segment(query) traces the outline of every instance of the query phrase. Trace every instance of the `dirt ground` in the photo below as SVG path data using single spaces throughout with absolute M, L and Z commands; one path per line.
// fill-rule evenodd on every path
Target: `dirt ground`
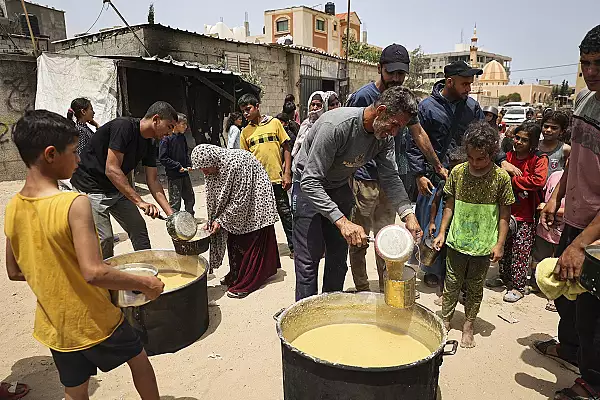
M 275 312 L 294 303 L 294 262 L 289 258 L 282 228 L 279 222 L 276 226 L 281 253 L 282 269 L 260 290 L 241 300 L 228 298 L 219 281 L 228 271 L 227 262 L 209 278 L 208 284 L 210 319 L 209 331 L 197 342 L 177 353 L 152 357 L 163 400 L 225 399 L 238 398 L 249 400 L 283 399 L 280 345 L 273 318 Z M 554 362 L 536 353 L 531 346 L 534 340 L 545 339 L 555 335 L 558 315 L 544 310 L 545 300 L 532 294 L 513 306 L 502 301 L 502 293 L 486 289 L 483 304 L 475 327 L 477 345 L 476 349 L 459 349 L 456 355 L 445 358 L 440 372 L 440 386 L 443 399 L 551 399 L 555 390 L 571 385 L 576 376 Z M 25 283 L 7 281 L 6 273 L 0 272 L 0 377 L 4 381 L 20 381 L 28 384 L 32 389 L 26 400 L 63 399 L 63 392 L 49 351 L 32 338 L 35 298 Z M 127 366 L 122 366 L 109 373 L 101 373 L 91 380 L 92 399 L 138 399 Z M 149 221 L 148 225 L 153 247 L 173 249 L 163 221 Z M 0 186 L 0 210 L 3 216 L 5 204 L 22 187 L 22 182 L 2 182 Z M 434 311 L 440 311 L 434 304 L 435 294 L 419 282 L 418 287 L 422 292 L 419 302 Z M 205 218 L 204 185 L 196 184 L 198 215 Z M 374 289 L 377 285 L 374 257 L 370 249 L 369 258 L 369 274 Z M 463 320 L 462 306 L 458 305 L 453 327 L 461 328 Z M 116 254 L 132 251 L 130 241 L 116 245 Z M 514 318 L 520 322 L 510 324 L 499 318 L 498 314 Z M 352 276 L 348 271 L 345 288 L 353 288 Z M 460 331 L 453 329 L 449 338 L 460 340 Z M 3 266 L 5 250 L 2 244 L 1 250 Z M 123 232 L 115 222 L 115 232 Z M 497 271 L 491 267 L 490 275 Z

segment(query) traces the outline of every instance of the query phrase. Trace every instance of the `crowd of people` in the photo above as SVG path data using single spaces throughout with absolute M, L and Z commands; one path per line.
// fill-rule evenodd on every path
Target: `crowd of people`
M 87 399 L 89 379 L 99 369 L 106 372 L 126 362 L 131 369 L 136 388 L 143 399 L 159 399 L 157 380 L 137 332 L 129 325 L 118 308 L 111 303 L 108 290 L 137 290 L 154 300 L 165 288 L 160 279 L 126 274 L 103 263 L 115 253 L 111 216 L 127 231 L 135 251 L 152 248 L 143 215 L 154 218 L 182 209 L 194 215 L 195 197 L 189 171 L 198 168 L 205 176 L 208 222 L 204 228 L 211 232 L 210 271 L 220 267 L 227 251 L 230 271 L 222 280 L 230 297 L 243 298 L 261 287 L 281 266 L 274 224 L 281 221 L 295 269 L 296 301 L 318 293 L 319 262 L 325 258 L 322 292 L 343 291 L 349 260 L 356 291 L 370 290 L 366 268 L 368 237 L 399 218 L 418 242 L 428 236 L 432 247 L 442 254 L 433 265 L 423 266 L 425 285 L 439 288 L 439 304 L 446 328 L 451 330 L 454 311 L 461 297 L 466 307 L 461 347 L 475 347 L 474 324 L 482 303 L 484 286 L 505 286 L 504 301 L 513 304 L 538 287 L 532 271 L 546 258 L 557 257 L 554 278 L 560 282 L 580 278 L 585 247 L 600 239 L 600 48 L 600 25 L 586 34 L 579 48 L 582 71 L 587 86 L 576 99 L 572 119 L 559 112 L 543 113 L 541 121 L 530 120 L 510 130 L 508 140 L 499 133 L 497 108 L 483 108 L 469 95 L 473 81 L 483 71 L 459 60 L 444 67 L 444 78 L 435 84 L 430 96 L 419 102 L 412 91 L 402 86 L 411 62 L 405 47 L 394 43 L 383 50 L 378 67 L 380 77 L 351 94 L 343 108 L 337 93 L 317 91 L 308 98 L 306 119 L 302 121 L 293 96 L 288 94 L 279 114 L 273 118 L 261 112 L 259 97 L 243 94 L 226 124 L 227 148 L 203 144 L 190 151 L 184 135 L 188 119 L 164 101 L 153 104 L 142 119 L 121 117 L 99 126 L 89 99 L 75 99 L 66 117 L 43 110 L 27 111 L 14 127 L 13 139 L 28 170 L 25 186 L 8 204 L 5 218 L 7 272 L 11 280 L 27 281 L 38 300 L 33 337 L 51 349 L 67 399 Z M 549 298 L 546 308 L 559 312 L 558 339 L 534 344 L 539 352 L 572 367 L 582 375 L 572 387 L 558 391 L 555 399 L 600 399 L 600 299 L 586 291 L 573 298 Z M 128 177 L 141 161 L 149 190 L 157 205 L 146 202 L 136 191 Z M 157 160 L 166 168 L 169 200 L 158 178 Z M 385 261 L 376 256 L 380 291 L 384 287 Z M 500 276 L 485 281 L 491 261 L 500 263 Z M 415 209 L 405 187 L 418 189 Z M 567 128 L 571 133 L 570 144 L 560 141 Z M 17 385 L 14 389 L 25 395 L 28 388 Z

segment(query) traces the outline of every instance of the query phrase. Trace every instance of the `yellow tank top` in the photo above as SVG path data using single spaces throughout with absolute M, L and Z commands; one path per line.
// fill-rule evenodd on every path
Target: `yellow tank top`
M 124 319 L 120 310 L 111 303 L 108 290 L 88 284 L 80 272 L 68 219 L 68 214 L 72 203 L 80 194 L 72 192 L 64 192 L 52 196 L 37 198 L 30 198 L 17 194 L 6 207 L 5 222 L 5 233 L 10 242 L 17 262 L 29 285 L 37 298 L 37 304 L 33 336 L 43 344 L 54 350 L 65 352 L 83 350 L 91 347 L 108 338 Z

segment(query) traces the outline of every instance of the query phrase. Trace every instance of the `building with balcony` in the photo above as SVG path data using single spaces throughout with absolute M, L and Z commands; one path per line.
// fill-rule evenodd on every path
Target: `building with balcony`
M 335 3 L 328 2 L 324 11 L 304 6 L 300 6 L 264 11 L 265 22 L 264 39 L 267 43 L 276 43 L 278 39 L 291 36 L 294 45 L 318 49 L 326 53 L 341 56 L 343 52 L 342 39 L 345 34 L 348 21 L 347 13 L 335 14 Z M 361 21 L 356 12 L 351 12 L 350 19 L 350 33 L 356 40 L 360 40 Z

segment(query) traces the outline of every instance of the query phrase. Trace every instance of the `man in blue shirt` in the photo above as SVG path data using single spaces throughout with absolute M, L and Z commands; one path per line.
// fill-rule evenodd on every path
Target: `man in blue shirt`
M 380 229 L 395 222 L 395 211 L 380 188 L 376 161 L 371 161 L 356 172 L 352 184 L 356 203 L 352 215 L 352 222 L 361 226 L 367 234 L 371 231 L 376 235 Z M 378 67 L 379 79 L 364 86 L 351 95 L 347 103 L 347 107 L 367 107 L 374 103 L 387 88 L 402 85 L 409 71 L 410 58 L 408 52 L 403 45 L 393 44 L 383 50 Z M 447 173 L 436 155 L 427 135 L 421 127 L 417 118 L 412 118 L 405 129 L 394 138 L 397 164 L 405 159 L 405 136 L 408 131 L 428 159 L 436 168 L 436 172 L 445 177 Z M 356 289 L 360 291 L 370 290 L 366 270 L 366 248 L 351 246 L 349 252 L 351 268 Z M 379 276 L 380 290 L 383 290 L 383 272 L 385 268 L 385 261 L 376 255 L 377 268 Z M 405 170 L 401 176 L 406 174 Z

